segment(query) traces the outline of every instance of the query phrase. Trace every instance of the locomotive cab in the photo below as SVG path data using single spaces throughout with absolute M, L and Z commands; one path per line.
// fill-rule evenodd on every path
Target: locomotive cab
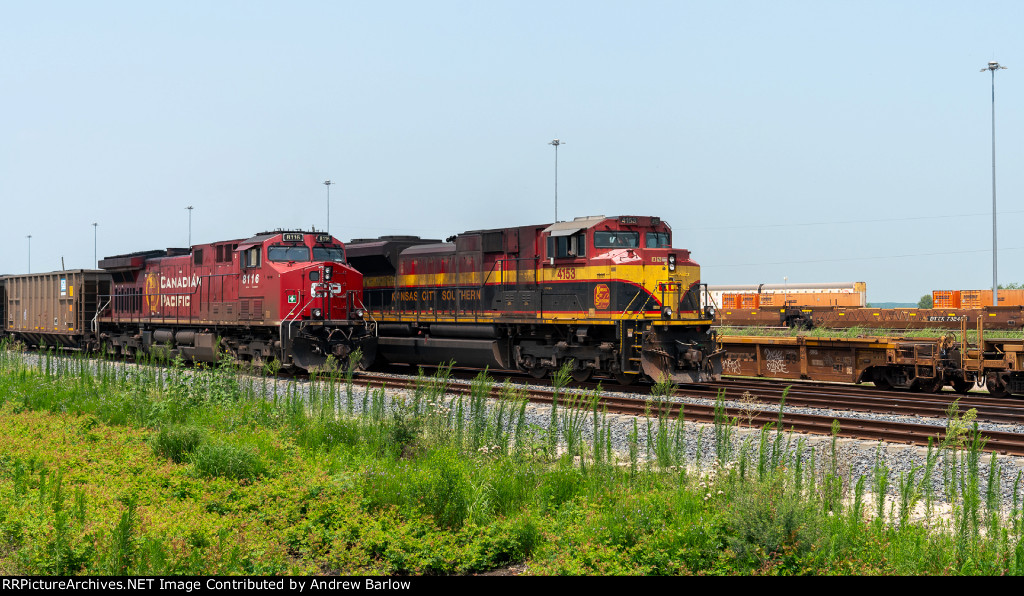
M 361 303 L 361 275 L 346 265 L 344 247 L 330 236 L 325 234 L 305 234 L 294 232 L 282 234 L 279 240 L 269 242 L 266 246 L 266 267 L 281 278 L 280 291 L 281 304 L 287 307 L 281 312 L 285 321 L 324 321 L 345 320 L 351 317 L 362 318 L 362 312 L 358 307 Z
M 281 343 L 291 345 L 291 359 L 298 367 L 306 369 L 324 365 L 330 355 L 343 363 L 355 348 L 360 348 L 363 354 L 360 364 L 366 366 L 375 356 L 371 325 L 363 321 L 364 309 L 362 302 L 362 275 L 346 263 L 344 246 L 330 235 L 298 232 L 284 232 L 264 241 L 265 257 L 261 268 L 258 258 L 247 257 L 244 262 L 254 264 L 242 275 L 243 283 L 259 284 L 259 274 L 280 280 L 274 292 L 280 305 Z
M 658 217 L 622 216 L 615 218 L 597 216 L 556 223 L 545 229 L 547 254 L 544 277 L 556 283 L 544 288 L 555 293 L 571 293 L 577 301 L 587 300 L 585 317 L 614 322 L 619 356 L 609 365 L 616 377 L 626 383 L 642 376 L 655 380 L 667 377 L 676 382 L 692 382 L 721 375 L 720 355 L 713 350 L 713 334 L 710 329 L 711 315 L 701 311 L 699 298 L 701 289 L 699 265 L 692 261 L 688 250 L 672 248 L 672 229 Z
M 578 253 L 580 257 L 590 256 L 583 264 L 596 268 L 595 277 L 611 279 L 621 278 L 623 272 L 631 272 L 625 276 L 628 287 L 621 298 L 630 300 L 624 304 L 617 301 L 609 306 L 636 313 L 643 318 L 661 318 L 667 320 L 688 320 L 700 314 L 700 300 L 699 266 L 691 260 L 689 250 L 672 248 L 671 228 L 658 217 L 623 216 L 618 218 L 600 218 L 600 222 L 572 237 L 581 248 Z M 556 257 L 560 248 L 554 230 L 549 238 L 549 253 Z M 600 308 L 604 301 L 601 296 L 595 294 L 595 306 Z M 636 286 L 645 291 L 637 293 Z M 603 286 L 594 291 L 603 291 Z

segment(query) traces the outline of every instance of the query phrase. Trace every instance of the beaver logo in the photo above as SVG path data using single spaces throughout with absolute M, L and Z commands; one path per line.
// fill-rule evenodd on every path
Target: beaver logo
M 595 286 L 594 295 L 594 305 L 596 309 L 607 309 L 610 304 L 610 290 L 606 284 L 599 284 Z
M 151 272 L 146 275 L 144 285 L 143 296 L 144 304 L 143 308 L 144 314 L 147 310 L 149 315 L 156 315 L 158 311 L 160 292 L 160 286 L 156 272 Z

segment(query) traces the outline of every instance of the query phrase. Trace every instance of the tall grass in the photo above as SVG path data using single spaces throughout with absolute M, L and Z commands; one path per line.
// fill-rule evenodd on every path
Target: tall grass
M 742 438 L 721 393 L 713 425 L 688 433 L 684 410 L 670 399 L 676 389 L 666 382 L 655 385 L 647 417 L 633 422 L 624 455 L 612 450 L 612 425 L 599 401 L 600 391 L 574 392 L 568 388 L 568 369 L 556 372 L 556 397 L 545 425 L 529 425 L 523 390 L 504 382 L 493 400 L 495 382 L 485 370 L 471 382 L 468 397 L 450 394 L 450 366 L 420 377 L 413 391 L 399 397 L 382 388 L 355 390 L 353 370 L 324 369 L 305 384 L 278 385 L 267 367 L 249 371 L 226 361 L 212 367 L 187 367 L 179 359 L 148 367 L 43 354 L 35 366 L 10 348 L 0 350 L 0 406 L 7 417 L 38 410 L 70 417 L 84 441 L 95 441 L 103 425 L 147 429 L 151 454 L 186 473 L 190 481 L 170 488 L 184 500 L 210 483 L 232 483 L 232 495 L 283 481 L 301 464 L 320 470 L 331 480 L 299 496 L 287 534 L 292 559 L 310 557 L 396 573 L 461 573 L 527 558 L 540 573 L 1024 573 L 1024 508 L 1017 499 L 1022 483 L 1018 475 L 1011 507 L 1001 503 L 999 458 L 984 455 L 984 440 L 971 415 L 951 408 L 945 437 L 929 448 L 924 464 L 894 474 L 880 450 L 870 475 L 857 475 L 841 461 L 836 428 L 827 444 L 817 447 L 783 429 L 783 416 Z M 19 574 L 277 573 L 286 568 L 230 545 L 247 530 L 218 529 L 165 538 L 151 526 L 155 514 L 135 491 L 103 504 L 81 484 L 69 485 L 67 469 L 0 453 L 0 547 Z M 211 515 L 227 516 L 241 505 L 224 498 L 204 505 Z M 940 494 L 953 506 L 948 523 L 932 515 Z M 919 502 L 926 507 L 923 523 L 913 516 Z M 98 506 L 117 513 L 95 518 Z M 330 498 L 319 496 L 327 486 L 337 487 Z M 707 446 L 711 465 L 700 457 Z

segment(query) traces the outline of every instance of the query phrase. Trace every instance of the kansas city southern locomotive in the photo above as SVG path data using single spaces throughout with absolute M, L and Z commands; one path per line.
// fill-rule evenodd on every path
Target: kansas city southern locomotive
M 107 257 L 98 263 L 102 271 L 81 270 L 1 277 L 0 281 L 6 333 L 34 345 L 62 345 L 87 349 L 107 349 L 120 354 L 159 353 L 212 363 L 223 351 L 240 360 L 260 363 L 273 357 L 284 365 L 305 369 L 324 365 L 330 355 L 343 365 L 353 350 L 360 347 L 367 361 L 374 359 L 373 321 L 363 320 L 362 275 L 345 263 L 345 247 L 330 235 L 312 232 L 278 231 L 259 234 L 250 238 Z
M 713 313 L 700 309 L 700 270 L 686 249 L 672 248 L 672 229 L 657 217 L 626 216 L 616 217 L 593 216 L 552 224 L 469 231 L 449 238 L 447 242 L 402 235 L 351 241 L 348 245 L 348 261 L 364 275 L 365 304 L 378 326 L 378 355 L 393 363 L 436 364 L 450 361 L 468 366 L 523 370 L 539 378 L 572 361 L 572 377 L 581 382 L 595 373 L 612 376 L 624 385 L 642 379 L 695 382 L 720 376 L 722 355 L 714 350 Z

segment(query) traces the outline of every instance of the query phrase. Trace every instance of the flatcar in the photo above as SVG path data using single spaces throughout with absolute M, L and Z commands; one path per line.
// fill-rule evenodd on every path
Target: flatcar
M 858 327 L 882 329 L 916 329 L 955 330 L 964 322 L 973 323 L 980 317 L 984 320 L 985 329 L 1018 330 L 1024 327 L 1024 306 L 985 306 L 977 309 L 957 308 L 881 308 L 819 307 L 813 306 L 777 308 L 763 306 L 759 308 L 721 308 L 716 311 L 716 325 L 736 327 L 779 326 L 810 328 L 845 328 Z
M 260 363 L 274 358 L 284 366 L 306 369 L 325 365 L 331 355 L 343 366 L 352 352 L 359 347 L 367 363 L 374 358 L 375 343 L 373 321 L 363 318 L 361 274 L 345 263 L 345 246 L 327 233 L 277 230 L 242 239 L 118 255 L 101 259 L 98 271 L 84 270 L 2 277 L 6 335 L 33 345 L 60 345 L 90 350 L 108 349 L 117 354 L 157 353 L 213 363 L 224 351 L 239 360 Z
M 957 393 L 966 393 L 976 386 L 984 386 L 991 396 L 1024 395 L 1024 345 L 1021 339 L 1000 337 L 999 331 L 984 330 L 984 320 L 978 320 L 972 341 L 968 341 L 968 325 L 963 321 L 959 334 L 951 333 L 929 338 L 882 337 L 837 338 L 801 336 L 792 337 L 742 336 L 722 336 L 719 343 L 728 354 L 723 360 L 724 373 L 729 375 L 855 383 L 871 382 L 880 389 L 896 388 L 922 392 L 940 392 L 948 385 Z
M 634 216 L 591 216 L 551 224 L 467 231 L 442 242 L 407 236 L 352 240 L 348 245 L 349 262 L 364 275 L 366 307 L 378 326 L 378 354 L 390 363 L 437 364 L 450 361 L 468 366 L 523 370 L 538 378 L 571 361 L 573 378 L 582 382 L 597 372 L 627 385 L 639 379 L 695 382 L 720 376 L 722 355 L 715 350 L 712 310 L 700 307 L 700 269 L 687 250 L 672 247 L 672 228 L 658 217 Z

